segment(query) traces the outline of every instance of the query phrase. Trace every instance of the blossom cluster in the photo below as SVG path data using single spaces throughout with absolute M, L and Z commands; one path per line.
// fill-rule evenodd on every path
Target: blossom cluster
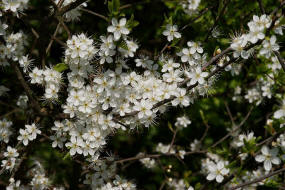
M 41 85 L 45 88 L 43 98 L 49 104 L 43 104 L 39 99 L 39 105 L 49 114 L 53 112 L 59 114 L 55 117 L 49 115 L 45 119 L 53 119 L 53 126 L 46 129 L 42 128 L 44 121 L 27 124 L 16 132 L 12 127 L 13 123 L 5 118 L 0 121 L 0 142 L 5 146 L 1 163 L 2 171 L 8 170 L 12 172 L 21 164 L 20 155 L 41 135 L 51 141 L 51 146 L 65 153 L 66 157 L 85 159 L 82 168 L 85 177 L 83 184 L 90 186 L 92 190 L 136 190 L 136 184 L 116 174 L 118 169 L 115 155 L 106 157 L 104 149 L 110 137 L 118 131 L 127 131 L 140 127 L 148 128 L 154 125 L 157 118 L 167 110 L 169 105 L 182 108 L 188 107 L 201 97 L 208 95 L 217 78 L 213 75 L 223 68 L 234 76 L 242 73 L 242 64 L 238 63 L 229 64 L 232 60 L 247 59 L 257 51 L 257 57 L 267 59 L 271 63 L 265 64 L 269 70 L 266 75 L 256 78 L 253 84 L 246 88 L 240 84 L 235 86 L 233 101 L 239 101 L 243 98 L 251 104 L 260 105 L 265 98 L 270 99 L 276 98 L 281 99 L 282 105 L 269 116 L 265 128 L 273 129 L 272 125 L 277 123 L 280 129 L 284 126 L 285 112 L 285 97 L 275 93 L 274 89 L 277 83 L 275 79 L 281 69 L 280 59 L 274 55 L 280 48 L 277 41 L 277 35 L 284 35 L 278 19 L 274 24 L 272 19 L 269 15 L 254 16 L 248 24 L 249 32 L 233 37 L 229 50 L 230 54 L 222 56 L 214 62 L 208 58 L 205 47 L 201 42 L 195 41 L 181 41 L 181 47 L 172 54 L 166 54 L 162 51 L 156 56 L 139 55 L 139 42 L 130 36 L 132 29 L 131 20 L 115 14 L 111 14 L 106 33 L 97 39 L 84 33 L 73 35 L 66 41 L 63 63 L 48 67 L 33 66 L 31 56 L 26 53 L 27 38 L 23 32 L 11 33 L 7 30 L 8 24 L 0 22 L 0 36 L 2 40 L 0 46 L 0 66 L 9 66 L 14 63 L 22 69 L 19 79 L 30 77 L 31 88 Z M 215 181 L 220 184 L 229 176 L 237 171 L 230 159 L 222 154 L 220 150 L 202 151 L 206 147 L 203 141 L 207 134 L 203 135 L 200 140 L 194 139 L 187 148 L 175 144 L 175 135 L 189 126 L 195 126 L 194 120 L 190 120 L 188 114 L 176 118 L 174 125 L 175 131 L 169 126 L 174 135 L 170 144 L 158 143 L 155 148 L 155 156 L 142 153 L 137 154 L 137 158 L 143 166 L 149 169 L 153 169 L 162 164 L 154 158 L 161 156 L 170 156 L 177 157 L 182 163 L 189 154 L 201 151 L 204 157 L 201 161 L 201 172 L 208 181 Z M 271 144 L 261 144 L 260 148 L 256 145 L 259 139 L 253 132 L 245 133 L 241 130 L 236 130 L 235 120 L 229 113 L 233 127 L 227 129 L 232 140 L 229 144 L 230 149 L 235 151 L 241 163 L 253 155 L 257 166 L 264 165 L 253 171 L 245 171 L 231 180 L 227 187 L 232 187 L 249 179 L 253 180 L 280 166 L 285 160 L 285 135 L 281 133 L 272 138 Z M 51 187 L 51 181 L 47 176 L 41 164 L 37 161 L 28 174 L 32 180 L 23 186 L 20 181 L 10 178 L 7 190 L 18 189 L 47 189 L 62 190 L 64 187 Z M 2 0 L 2 10 L 7 13 L 11 12 L 18 16 L 27 8 L 28 0 Z M 29 98 L 35 95 L 27 90 L 28 93 L 17 96 L 15 111 L 29 115 Z M 166 36 L 168 42 L 182 39 L 182 31 L 178 31 L 178 25 L 172 23 L 167 25 L 161 35 Z M 185 180 L 176 178 L 168 178 L 167 185 L 171 188 L 178 190 L 195 190 Z M 82 9 L 88 5 L 84 3 L 69 11 L 64 13 L 62 22 L 78 20 Z M 185 12 L 191 14 L 196 13 L 201 0 L 188 0 L 181 3 Z M 77 0 L 67 0 L 63 1 L 55 0 L 54 4 L 64 7 Z M 7 95 L 10 89 L 0 84 L 0 96 Z M 11 138 L 17 134 L 17 145 L 12 147 Z M 268 36 L 267 30 L 274 26 L 274 34 Z M 36 113 L 30 117 L 36 120 L 42 120 Z M 218 55 L 223 52 L 218 48 L 213 54 Z M 173 165 L 169 165 L 166 171 L 170 173 Z M 63 66 L 64 70 L 58 70 L 56 66 Z M 30 86 L 22 81 L 25 89 Z M 263 180 L 257 183 L 261 185 L 267 182 Z M 257 184 L 249 187 L 255 189 Z M 208 122 L 202 118 L 204 123 Z M 54 105 L 58 110 L 53 109 Z M 252 45 L 261 45 L 256 47 Z

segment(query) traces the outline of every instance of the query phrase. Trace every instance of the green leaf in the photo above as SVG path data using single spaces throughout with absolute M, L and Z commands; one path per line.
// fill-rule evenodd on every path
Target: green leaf
M 120 4 L 120 0 L 112 0 L 113 6 L 113 11 L 115 12 L 119 12 Z
M 132 13 L 131 17 L 127 22 L 127 26 L 130 30 L 131 29 L 139 25 L 139 22 L 135 20 L 134 21 L 134 16 Z
M 64 63 L 60 63 L 56 65 L 52 68 L 55 70 L 59 72 L 62 72 L 68 69 L 68 65 Z
M 173 133 L 174 131 L 174 130 L 171 123 L 169 121 L 168 123 L 168 127 Z
M 115 16 L 119 15 L 120 1 L 121 0 L 111 0 L 113 1 L 108 1 L 108 10 L 111 16 Z

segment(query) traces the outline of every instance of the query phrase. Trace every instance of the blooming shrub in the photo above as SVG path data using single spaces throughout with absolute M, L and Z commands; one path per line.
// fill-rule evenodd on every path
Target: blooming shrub
M 216 2 L 199 0 L 167 1 L 128 1 L 110 0 L 103 2 L 83 0 L 51 0 L 47 1 L 23 0 L 1 0 L 0 19 L 0 64 L 1 68 L 0 89 L 0 132 L 1 154 L 0 187 L 7 190 L 18 189 L 52 190 L 75 189 L 113 190 L 156 189 L 194 190 L 221 189 L 250 189 L 267 188 L 284 189 L 285 155 L 285 105 L 284 80 L 285 74 L 284 51 L 282 45 L 285 1 L 260 0 L 249 2 L 245 0 L 239 1 L 221 0 Z

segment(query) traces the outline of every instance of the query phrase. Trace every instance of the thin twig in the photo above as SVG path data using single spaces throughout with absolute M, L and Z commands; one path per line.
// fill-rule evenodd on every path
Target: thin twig
M 210 127 L 206 121 L 205 122 L 203 118 L 203 122 L 206 127 L 206 128 L 200 140 L 198 141 L 202 142 L 205 138 L 207 134 Z
M 285 172 L 285 168 L 283 168 L 278 170 L 277 170 L 266 175 L 258 178 L 254 180 L 247 182 L 241 184 L 234 187 L 227 189 L 229 190 L 233 190 L 237 189 L 253 184 L 257 183 L 272 176 L 276 175 L 280 173 Z
M 181 31 L 185 30 L 186 28 L 190 26 L 190 25 L 201 17 L 211 9 L 212 7 L 208 8 L 205 8 L 198 14 L 199 15 L 194 18 L 195 19 L 190 20 L 190 22 L 181 28 Z
M 175 155 L 179 156 L 179 153 L 168 153 L 164 154 L 152 154 L 140 155 L 132 157 L 126 158 L 120 160 L 114 161 L 117 163 L 123 163 L 129 161 L 139 160 L 145 158 L 158 158 L 164 156 L 177 156 Z M 207 152 L 206 150 L 201 150 L 203 151 L 194 151 L 186 152 L 185 155 L 199 154 L 203 154 Z
M 37 113 L 44 115 L 46 115 L 46 113 L 42 111 L 40 106 L 38 102 L 33 95 L 33 92 L 29 86 L 26 82 L 19 68 L 15 62 L 11 61 L 11 64 L 15 71 L 19 81 L 20 81 L 20 82 L 31 102 L 31 106 L 35 109 Z
M 60 23 L 58 23 L 56 28 L 54 32 L 52 37 L 51 38 L 47 48 L 46 49 L 46 53 L 47 55 L 53 43 L 54 39 L 56 36 L 60 27 Z
M 69 40 L 71 37 L 71 33 L 69 29 L 66 25 L 61 17 L 58 17 L 58 20 L 65 30 L 67 32 Z
M 176 136 L 178 129 L 174 129 L 176 130 L 174 131 L 172 139 L 170 145 L 168 152 L 169 154 L 173 146 Z
M 162 184 L 160 186 L 159 190 L 162 190 L 166 183 L 166 180 L 164 180 Z
M 0 119 L 4 118 L 16 112 L 20 112 L 22 110 L 18 108 L 17 108 L 15 109 L 14 109 L 11 111 L 1 116 L 0 115 Z
M 265 11 L 262 1 L 263 0 L 257 0 L 260 8 L 260 10 L 262 14 L 266 14 Z
M 107 17 L 98 13 L 92 11 L 84 8 L 81 8 L 81 10 L 88 13 L 98 17 L 108 22 L 109 21 Z
M 250 115 L 253 109 L 253 107 L 251 107 L 245 118 L 242 120 L 242 122 L 231 131 L 226 135 L 219 140 L 210 147 L 213 148 L 220 144 L 221 143 L 229 137 L 235 132 L 246 122 Z
M 207 42 L 209 38 L 209 37 L 213 30 L 216 26 L 218 22 L 221 17 L 221 14 L 222 16 L 226 8 L 230 1 L 231 0 L 224 0 L 224 5 L 222 9 L 216 18 L 214 23 L 212 27 L 210 29 L 204 41 L 205 42 Z
M 76 1 L 71 3 L 61 8 L 58 14 L 61 15 L 62 15 L 67 12 L 71 10 L 76 8 L 88 0 L 78 0 Z
M 60 0 L 57 5 L 57 7 L 61 7 L 63 5 L 64 1 L 65 0 Z
M 233 126 L 237 126 L 236 125 L 233 118 L 232 114 L 230 110 L 227 102 L 223 103 L 225 104 L 226 108 L 227 111 Z

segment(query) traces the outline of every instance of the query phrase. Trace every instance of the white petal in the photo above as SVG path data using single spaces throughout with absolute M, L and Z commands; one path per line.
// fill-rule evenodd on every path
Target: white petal
M 264 165 L 264 167 L 266 171 L 270 171 L 272 167 L 271 161 L 269 160 L 265 160 Z
M 278 110 L 275 112 L 273 117 L 277 119 L 281 119 L 280 118 L 285 116 L 285 111 L 283 109 L 279 109 L 281 110 Z
M 272 158 L 271 162 L 276 165 L 279 165 L 281 162 L 279 158 L 277 157 L 273 157 L 275 158 Z
M 216 178 L 216 177 L 215 173 L 210 173 L 209 175 L 208 173 L 207 180 L 209 180 L 210 181 Z
M 262 154 L 264 155 L 268 155 L 269 153 L 269 148 L 267 146 L 263 146 L 261 150 Z
M 224 177 L 221 175 L 217 175 L 216 180 L 219 184 L 220 183 L 223 181 Z
M 255 158 L 256 161 L 259 162 L 263 162 L 265 159 L 266 158 L 262 155 L 257 155 Z

